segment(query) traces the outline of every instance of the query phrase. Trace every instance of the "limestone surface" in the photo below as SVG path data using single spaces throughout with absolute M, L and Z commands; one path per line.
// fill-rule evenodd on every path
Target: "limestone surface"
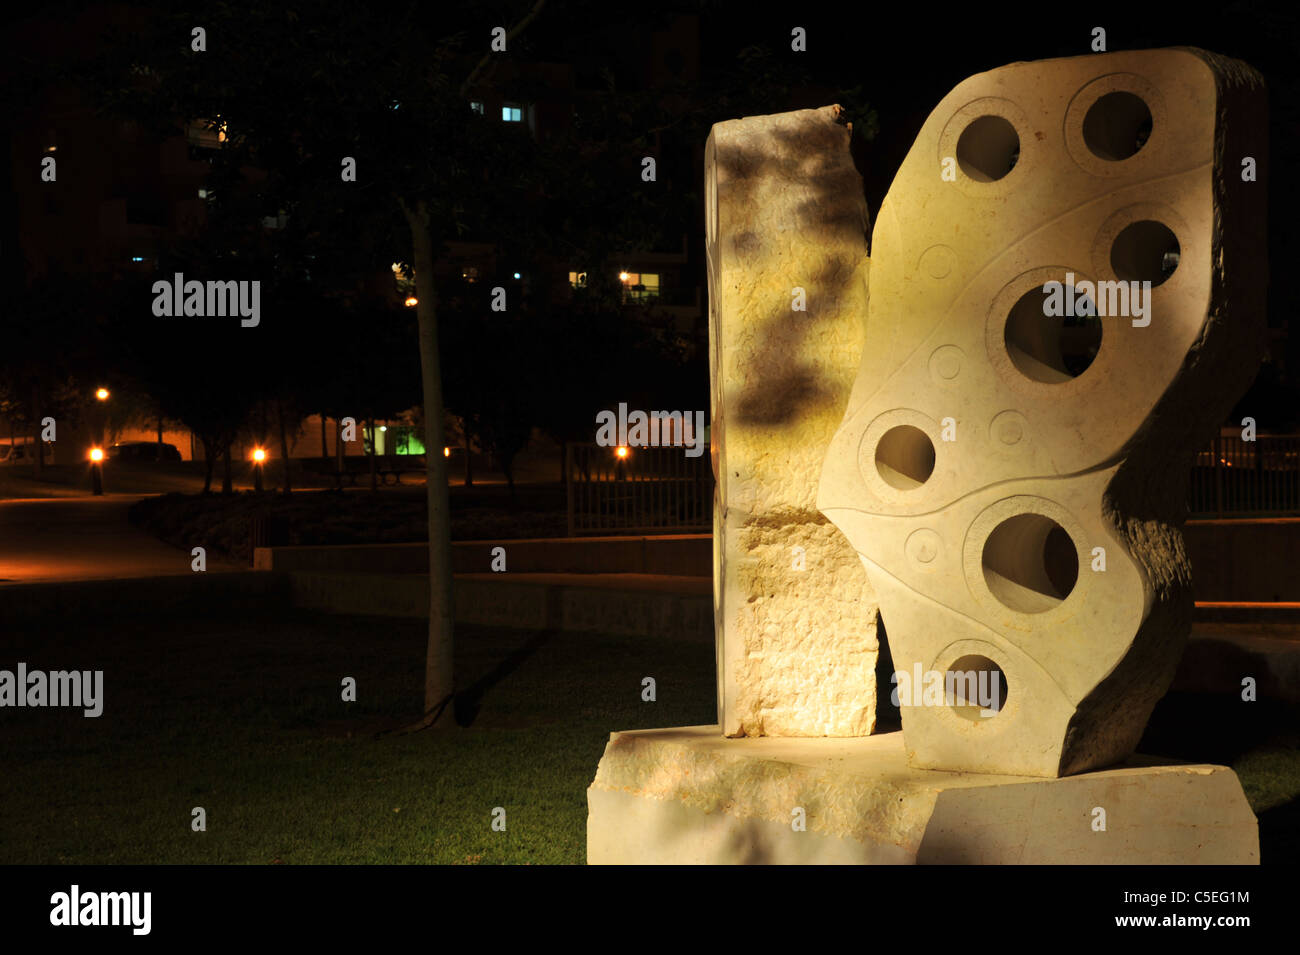
M 722 739 L 716 725 L 613 733 L 588 794 L 588 862 L 598 864 L 1258 864 L 1258 827 L 1234 772 L 1223 766 L 1167 764 L 1138 757 L 1117 768 L 1061 779 L 923 770 L 908 766 L 901 732 L 854 739 Z
M 895 178 L 873 231 L 867 342 L 847 410 L 826 457 L 817 504 L 854 545 L 871 579 L 866 613 L 878 597 L 895 667 L 915 684 L 937 673 L 940 696 L 904 695 L 903 730 L 912 767 L 1055 777 L 1115 764 L 1133 752 L 1152 708 L 1172 679 L 1190 625 L 1191 571 L 1181 537 L 1191 456 L 1222 420 L 1257 368 L 1263 330 L 1265 107 L 1262 78 L 1246 65 L 1195 49 L 1166 49 L 1013 64 L 963 81 L 933 111 Z M 985 679 L 994 694 L 952 693 L 950 679 Z
M 714 126 L 706 146 L 706 218 L 710 305 L 713 464 L 715 476 L 714 566 L 719 718 L 726 736 L 856 736 L 872 732 L 875 712 L 875 602 L 860 561 L 844 536 L 817 510 L 816 495 L 822 461 L 844 411 L 865 339 L 867 211 L 849 149 L 850 131 L 836 107 L 728 121 Z

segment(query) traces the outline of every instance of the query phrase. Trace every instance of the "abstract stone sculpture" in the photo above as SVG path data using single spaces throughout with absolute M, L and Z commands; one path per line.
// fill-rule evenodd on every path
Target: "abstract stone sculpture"
M 712 386 L 712 448 L 715 477 L 714 568 L 719 715 L 725 736 L 863 736 L 873 731 L 875 712 L 875 605 L 861 564 L 849 543 L 816 508 L 816 493 L 823 460 L 853 385 L 865 338 L 867 213 L 860 178 L 848 153 L 850 130 L 835 107 L 724 122 L 713 127 L 706 148 L 706 241 L 709 267 Z
M 748 118 L 715 126 L 706 153 L 712 375 L 719 725 L 613 732 L 587 796 L 590 863 L 911 863 L 1258 864 L 1258 826 L 1232 769 L 1131 756 L 1153 705 L 1167 688 L 1189 625 L 1191 571 L 1180 538 L 1191 458 L 1246 384 L 1263 341 L 1265 109 L 1261 79 L 1245 65 L 1196 50 L 1164 50 L 1015 64 L 964 81 L 933 111 L 899 172 L 875 224 L 866 301 L 865 209 L 836 108 Z M 870 735 L 877 607 L 886 626 L 895 671 L 997 673 L 1006 702 L 940 695 L 903 708 L 903 733 Z M 1159 282 L 1119 317 L 1119 280 Z M 1106 318 L 1044 314 L 1080 298 L 1108 307 Z M 816 505 L 835 525 L 820 523 L 809 500 L 824 452 Z M 806 293 L 807 314 L 790 307 L 797 289 Z
M 1265 247 L 1263 175 L 1265 115 L 1263 80 L 1244 64 L 1195 49 L 1168 49 L 1013 64 L 963 81 L 931 114 L 895 178 L 873 231 L 866 347 L 844 418 L 826 457 L 817 504 L 860 553 L 884 620 L 896 672 L 942 674 L 995 674 L 1006 693 L 1000 708 L 972 706 L 964 695 L 902 709 L 906 754 L 914 767 L 1053 777 L 1109 766 L 1132 754 L 1154 705 L 1171 682 L 1190 625 L 1191 573 L 1181 535 L 1191 457 L 1222 420 L 1255 371 L 1262 339 Z M 1151 281 L 1150 299 L 1119 300 L 1144 288 L 1095 283 Z M 1075 317 L 1046 315 L 1072 296 Z

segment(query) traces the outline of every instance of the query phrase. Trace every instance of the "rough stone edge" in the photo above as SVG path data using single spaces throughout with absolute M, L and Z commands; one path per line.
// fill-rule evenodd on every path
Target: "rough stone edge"
M 1196 48 L 1178 48 L 1199 58 L 1214 75 L 1218 113 L 1215 126 L 1210 311 L 1184 364 L 1144 424 L 1121 452 L 1123 461 L 1103 496 L 1102 513 L 1143 573 L 1151 609 L 1123 660 L 1079 705 L 1063 744 L 1060 772 L 1063 776 L 1115 762 L 1134 751 L 1153 709 L 1171 684 L 1191 627 L 1192 571 L 1182 536 L 1190 472 L 1197 450 L 1249 385 L 1262 355 L 1267 271 L 1265 222 L 1267 181 L 1262 169 L 1249 194 L 1230 196 L 1227 178 L 1238 174 L 1239 166 L 1228 159 L 1267 149 L 1267 103 L 1263 77 L 1246 63 Z

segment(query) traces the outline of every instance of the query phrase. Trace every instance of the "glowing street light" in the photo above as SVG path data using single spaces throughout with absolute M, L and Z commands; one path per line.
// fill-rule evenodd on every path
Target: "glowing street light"
M 100 401 L 105 401 L 110 397 L 110 393 L 108 389 L 101 387 L 95 393 L 96 398 Z
M 102 464 L 104 457 L 104 450 L 100 447 L 96 446 L 91 448 L 89 455 L 91 463 L 92 494 L 96 496 L 103 496 L 102 471 Z
M 630 277 L 628 272 L 624 271 L 619 273 L 619 277 L 621 281 L 626 282 Z
M 254 491 L 260 494 L 263 490 L 263 467 L 267 455 L 265 450 L 259 447 L 254 449 L 252 453 L 252 459 L 254 463 Z
M 615 451 L 616 456 L 621 460 L 625 459 L 629 456 L 630 452 L 629 448 L 625 446 L 618 446 Z
M 443 450 L 444 454 L 444 457 L 450 457 L 450 447 L 445 446 Z
M 418 305 L 418 298 L 414 296 L 409 296 L 411 297 L 406 298 L 404 304 L 408 307 L 414 307 Z

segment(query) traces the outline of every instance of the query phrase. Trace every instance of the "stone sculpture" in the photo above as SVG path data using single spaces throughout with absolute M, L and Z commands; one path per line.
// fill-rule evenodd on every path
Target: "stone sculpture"
M 860 180 L 848 151 L 850 131 L 835 106 L 721 123 L 714 127 L 706 146 L 707 191 L 706 244 L 709 265 L 712 390 L 712 448 L 716 488 L 713 543 L 719 714 L 725 736 L 860 736 L 872 732 L 875 715 L 875 604 L 860 561 L 844 538 L 816 508 L 817 485 L 823 460 L 852 388 L 864 342 L 867 213 Z
M 1015 64 L 967 79 L 943 99 L 924 125 L 882 205 L 866 260 L 866 211 L 837 108 L 752 118 L 715 125 L 706 153 L 712 375 L 719 725 L 613 732 L 587 796 L 590 863 L 1258 863 L 1258 825 L 1231 769 L 1132 755 L 1153 706 L 1168 686 L 1189 626 L 1191 569 L 1180 539 L 1191 457 L 1248 382 L 1261 351 L 1265 278 L 1264 96 L 1261 78 L 1246 65 L 1195 49 L 1167 49 Z M 899 691 L 908 690 L 902 732 L 871 735 L 878 608 L 888 634 Z
M 1264 184 L 1243 175 L 1264 153 L 1263 81 L 1245 64 L 1194 49 L 1167 49 L 1014 64 L 967 79 L 942 101 L 923 127 L 882 205 L 873 235 L 866 348 L 845 416 L 826 458 L 817 502 L 861 554 L 886 626 L 896 671 L 943 676 L 944 704 L 903 706 L 903 733 L 910 761 L 916 767 L 1044 776 L 1066 775 L 1116 763 L 1133 752 L 1152 709 L 1172 679 L 1190 625 L 1191 573 L 1180 533 L 1193 454 L 1220 423 L 1257 368 L 1264 316 Z M 1002 692 L 993 706 L 972 705 L 963 675 L 993 675 Z

